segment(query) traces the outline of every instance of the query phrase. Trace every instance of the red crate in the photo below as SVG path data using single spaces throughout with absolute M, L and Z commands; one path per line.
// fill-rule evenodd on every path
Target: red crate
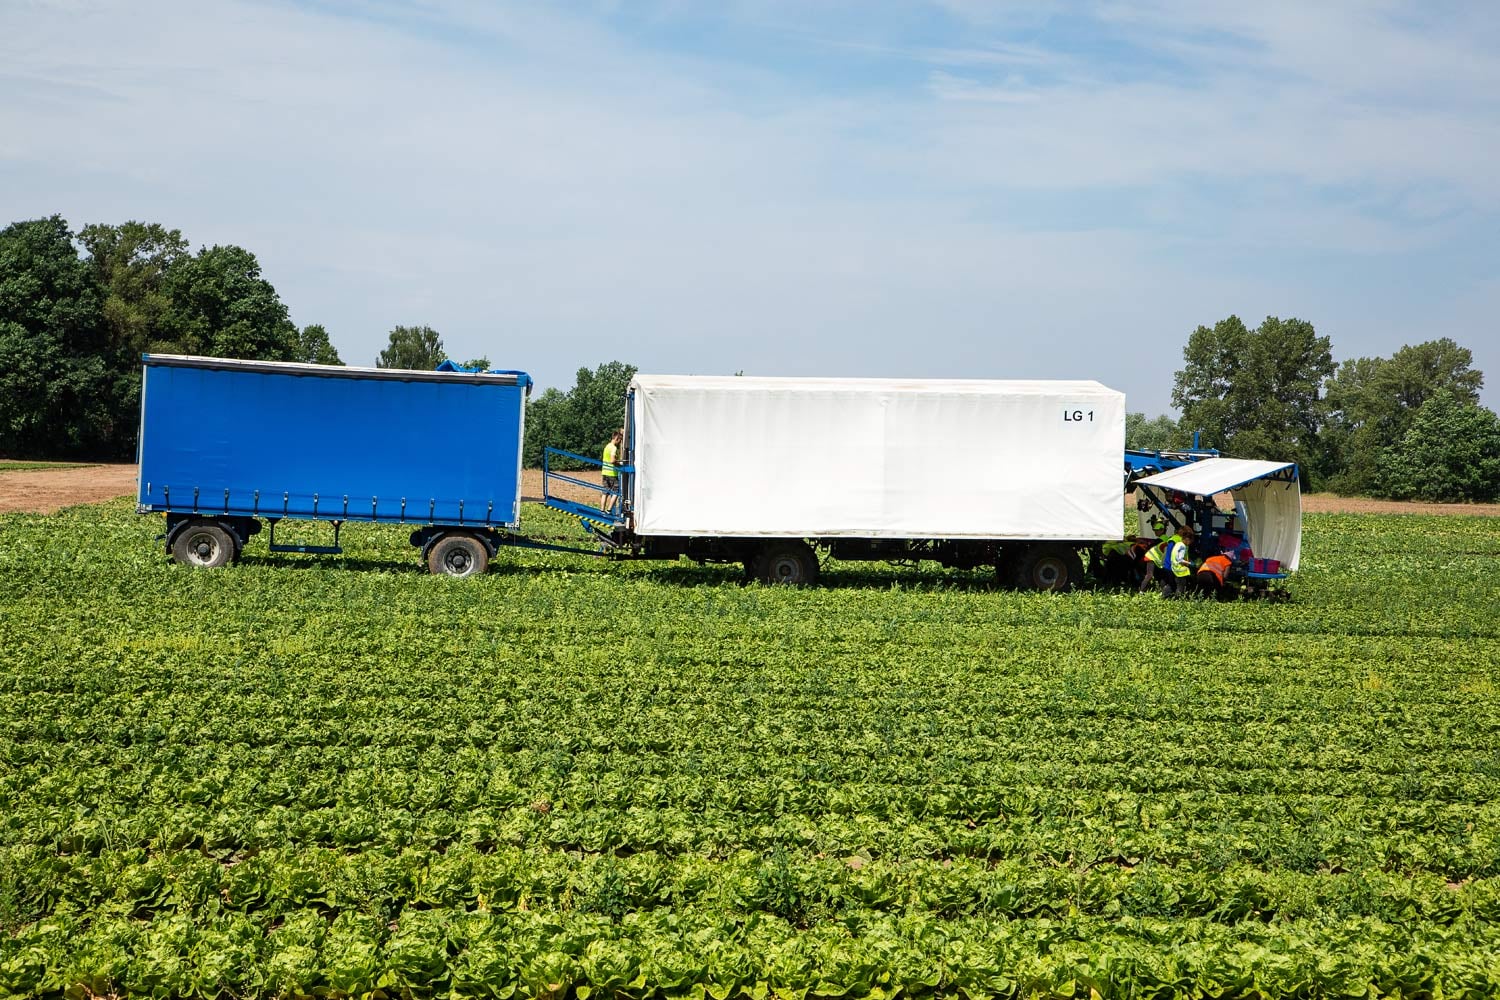
M 1251 563 L 1251 572 L 1258 573 L 1275 574 L 1280 572 L 1280 564 L 1279 560 L 1274 559 L 1254 558 Z

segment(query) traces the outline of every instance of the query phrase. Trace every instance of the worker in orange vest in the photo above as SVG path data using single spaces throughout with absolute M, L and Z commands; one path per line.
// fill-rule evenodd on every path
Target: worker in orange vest
M 1231 598 L 1235 594 L 1229 585 L 1229 574 L 1233 564 L 1231 558 L 1223 553 L 1208 556 L 1199 567 L 1195 576 L 1196 587 L 1202 592 L 1222 600 Z

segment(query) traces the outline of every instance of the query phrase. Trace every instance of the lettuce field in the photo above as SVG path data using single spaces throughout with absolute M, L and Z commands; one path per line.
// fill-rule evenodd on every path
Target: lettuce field
M 205 573 L 170 564 L 153 537 L 163 526 L 121 502 L 45 516 L 0 515 L 0 995 L 63 997 L 664 997 L 1495 998 L 1500 981 L 1500 518 L 1316 515 L 1307 518 L 1304 565 L 1284 601 L 1219 604 L 1101 591 L 1054 595 L 993 590 L 986 574 L 829 564 L 815 590 L 743 586 L 738 568 L 602 561 L 549 553 L 505 553 L 482 579 L 424 576 L 402 530 L 350 527 L 345 557 L 271 557 L 259 535 L 237 567 Z M 527 509 L 533 530 L 563 530 L 547 511 Z

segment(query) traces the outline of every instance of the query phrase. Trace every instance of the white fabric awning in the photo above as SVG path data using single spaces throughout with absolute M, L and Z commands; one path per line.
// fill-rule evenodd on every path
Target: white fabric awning
M 1137 485 L 1150 485 L 1192 494 L 1207 496 L 1232 490 L 1245 484 L 1294 467 L 1295 463 L 1229 458 L 1208 458 L 1135 481 Z

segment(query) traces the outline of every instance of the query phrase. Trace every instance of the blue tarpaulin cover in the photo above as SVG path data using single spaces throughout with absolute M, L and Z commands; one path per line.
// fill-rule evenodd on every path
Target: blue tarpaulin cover
M 523 373 L 424 372 L 158 355 L 146 355 L 142 406 L 138 506 L 143 510 L 255 516 L 513 526 L 519 521 L 521 449 L 529 378 Z

